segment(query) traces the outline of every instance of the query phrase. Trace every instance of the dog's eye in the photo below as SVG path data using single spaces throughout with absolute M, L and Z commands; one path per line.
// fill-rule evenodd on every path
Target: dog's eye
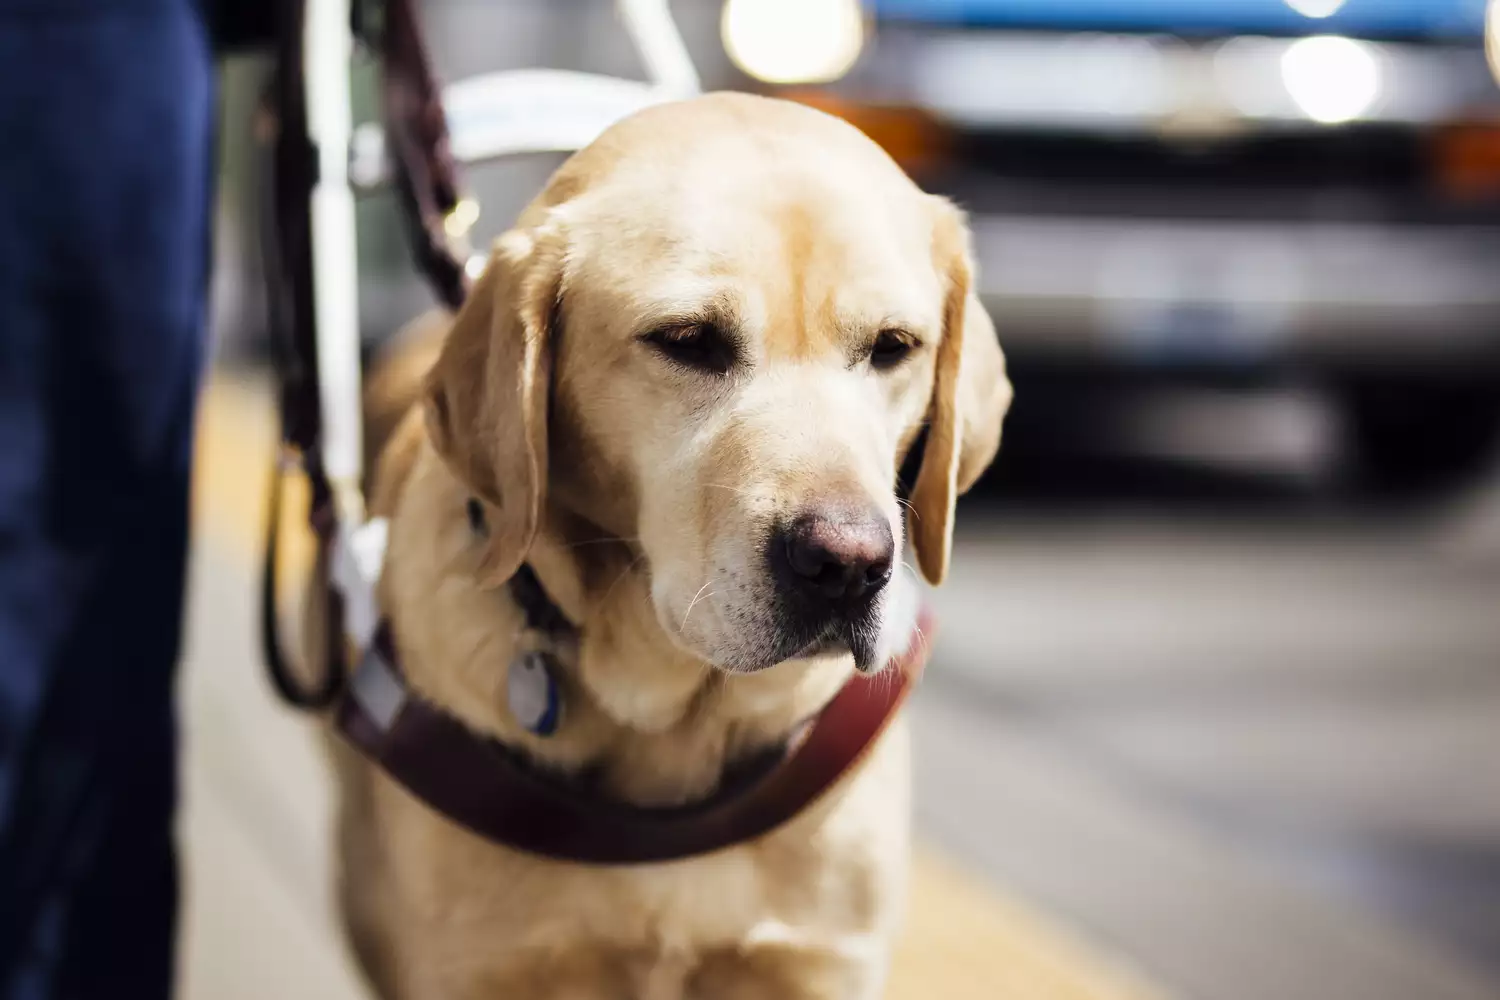
M 735 362 L 737 353 L 735 344 L 722 330 L 710 324 L 694 324 L 685 326 L 661 328 L 645 335 L 643 340 L 673 363 L 696 370 L 719 375 L 726 374 Z
M 869 357 L 872 367 L 881 370 L 891 369 L 902 363 L 912 352 L 916 346 L 908 334 L 903 331 L 893 329 L 881 331 L 871 348 Z

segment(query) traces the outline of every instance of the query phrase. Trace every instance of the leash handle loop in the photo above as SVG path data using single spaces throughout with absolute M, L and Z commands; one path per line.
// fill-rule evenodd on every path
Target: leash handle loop
M 347 676 L 342 630 L 333 627 L 343 620 L 339 594 L 329 586 L 321 588 L 326 597 L 324 616 L 327 637 L 324 674 L 311 685 L 306 685 L 297 676 L 282 641 L 279 619 L 278 598 L 280 591 L 280 531 L 285 480 L 295 465 L 290 452 L 283 450 L 271 470 L 267 494 L 267 525 L 261 589 L 261 633 L 263 654 L 272 685 L 282 700 L 292 707 L 307 711 L 324 711 L 333 707 L 345 689 Z M 319 504 L 315 498 L 313 511 L 330 509 L 330 503 Z

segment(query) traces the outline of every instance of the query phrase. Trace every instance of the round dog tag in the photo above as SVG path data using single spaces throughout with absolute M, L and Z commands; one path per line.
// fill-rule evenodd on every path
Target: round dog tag
M 507 682 L 507 696 L 512 715 L 529 731 L 540 736 L 551 736 L 560 724 L 561 708 L 560 690 L 547 654 L 534 650 L 519 654 L 510 664 Z

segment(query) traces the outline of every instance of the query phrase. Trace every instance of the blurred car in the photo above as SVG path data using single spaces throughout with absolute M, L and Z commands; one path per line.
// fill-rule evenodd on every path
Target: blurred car
M 1014 446 L 1067 454 L 1130 446 L 1164 423 L 1212 452 L 1217 417 L 1191 403 L 1208 389 L 1243 401 L 1271 386 L 1285 392 L 1257 433 L 1296 440 L 1289 400 L 1318 398 L 1363 484 L 1404 488 L 1450 481 L 1482 464 L 1500 434 L 1500 92 L 1484 53 L 1484 0 L 872 0 L 874 30 L 850 71 L 834 83 L 781 91 L 845 116 L 873 135 L 928 186 L 956 198 L 971 214 L 984 301 L 994 313 L 1021 387 L 1009 437 Z M 1143 416 L 1144 400 L 1177 399 L 1169 418 Z

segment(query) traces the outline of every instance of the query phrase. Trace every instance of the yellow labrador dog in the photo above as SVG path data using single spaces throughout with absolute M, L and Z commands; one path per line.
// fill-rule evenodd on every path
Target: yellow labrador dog
M 912 638 L 918 584 L 905 558 L 908 537 L 923 576 L 937 584 L 948 570 L 955 500 L 991 462 L 1011 393 L 993 328 L 974 297 L 964 220 L 946 201 L 922 193 L 879 148 L 846 123 L 791 103 L 726 93 L 648 110 L 620 123 L 566 163 L 496 247 L 463 310 L 371 378 L 372 436 L 384 441 L 371 492 L 391 531 L 379 597 L 412 690 L 555 774 L 585 776 L 599 796 L 645 807 L 702 801 L 740 759 L 783 743 L 858 671 L 877 672 Z M 348 749 L 338 750 L 342 908 L 356 951 L 379 995 L 394 1000 L 853 1000 L 878 996 L 903 901 L 909 818 L 906 734 L 898 721 L 846 779 L 788 824 L 748 844 L 686 860 L 620 867 L 567 864 L 493 845 L 438 815 Z M 523 618 L 504 583 L 525 562 L 579 631 L 576 646 L 560 653 L 565 710 L 555 732 L 541 736 L 518 720 L 505 696 Z M 897 470 L 925 427 L 925 451 L 907 503 L 897 499 Z

